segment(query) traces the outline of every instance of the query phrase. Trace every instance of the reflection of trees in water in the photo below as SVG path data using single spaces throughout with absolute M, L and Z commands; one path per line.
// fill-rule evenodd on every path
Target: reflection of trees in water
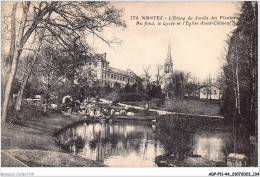
M 222 155 L 218 158 L 217 158 L 216 152 L 211 152 L 211 154 L 215 156 L 218 160 L 219 159 L 223 158 L 224 161 L 226 161 L 225 158 L 229 153 L 233 153 L 234 151 L 234 138 L 235 140 L 234 134 L 231 127 L 226 130 L 227 131 L 216 130 L 212 130 L 208 131 L 202 130 L 197 131 L 196 136 L 202 139 L 204 138 L 208 141 L 203 144 L 205 145 L 204 149 L 208 148 L 209 150 L 210 148 L 214 151 L 217 151 L 219 148 Z M 245 128 L 241 127 L 240 127 L 237 132 L 237 153 L 244 154 L 246 154 L 248 158 L 253 152 L 253 146 L 250 142 Z M 218 147 L 218 141 L 220 141 L 222 147 Z M 211 147 L 206 147 L 209 146 Z
M 140 148 L 142 143 L 143 134 L 145 133 L 138 131 L 128 131 L 126 134 L 124 131 L 104 131 L 105 135 L 104 135 L 100 133 L 95 133 L 95 138 L 89 142 L 89 145 L 92 150 L 96 150 L 97 154 L 96 155 L 96 160 L 100 162 L 104 162 L 104 159 L 109 156 L 121 155 L 126 156 L 129 152 L 130 151 L 134 151 L 138 153 L 140 152 Z M 109 128 L 106 128 L 106 130 L 109 130 Z M 116 128 L 118 130 L 119 130 L 117 126 Z M 124 128 L 123 124 L 122 127 Z
M 140 146 L 142 142 L 143 133 L 141 132 L 131 132 L 126 135 L 126 136 L 123 134 L 117 134 L 119 133 L 111 134 L 106 135 L 108 136 L 102 137 L 101 138 L 101 134 L 95 136 L 95 139 L 91 140 L 90 143 L 90 148 L 92 149 L 96 149 L 97 144 L 101 144 L 106 145 L 106 144 L 111 145 L 111 148 L 116 149 L 117 145 L 118 147 L 118 142 L 122 142 L 122 145 L 124 149 L 130 149 L 139 150 Z
M 254 146 L 250 141 L 250 139 L 247 131 L 245 127 L 238 126 L 236 136 L 237 141 L 237 145 L 236 149 L 237 149 L 236 153 L 242 154 L 246 154 L 247 157 L 250 157 L 254 154 Z M 223 132 L 214 131 L 215 135 L 216 134 L 223 139 L 223 146 L 222 153 L 226 156 L 229 154 L 234 152 L 234 145 L 235 135 L 233 131 L 234 131 L 230 126 L 229 131 Z M 249 162 L 247 163 L 251 164 L 250 163 L 251 158 L 249 158 Z
M 98 139 L 93 139 L 95 140 L 91 140 L 89 143 L 90 148 L 92 149 L 96 149 L 98 141 Z
M 96 149 L 98 143 L 99 144 L 111 144 L 113 149 L 114 148 L 116 147 L 118 142 L 119 142 L 120 136 L 117 134 L 112 134 L 109 136 L 107 136 L 103 138 L 101 138 L 101 135 L 97 135 L 94 140 L 89 141 L 90 147 L 92 149 Z
M 230 153 L 234 152 L 234 133 L 232 132 L 232 128 L 226 127 L 223 126 L 220 121 L 213 124 L 212 122 L 215 120 L 203 119 L 199 119 L 199 120 L 195 118 L 191 119 L 174 115 L 159 120 L 157 137 L 158 137 L 165 147 L 166 155 L 171 156 L 177 156 L 181 159 L 187 155 L 191 155 L 195 154 L 202 155 L 211 160 L 221 161 L 225 161 L 225 157 Z M 253 149 L 250 143 L 245 130 L 244 131 L 242 126 L 237 132 L 237 153 L 245 154 L 248 156 L 251 154 Z
M 81 137 L 77 137 L 74 139 L 69 140 L 71 141 L 60 142 L 59 144 L 64 151 L 69 152 L 78 153 L 82 151 L 85 145 L 85 140 Z
M 135 126 L 135 128 L 139 126 L 123 124 L 112 125 L 110 124 L 92 124 L 86 123 L 84 124 L 76 127 L 72 127 L 68 129 L 59 136 L 60 145 L 61 145 L 64 150 L 69 151 L 74 145 L 77 150 L 84 148 L 85 142 L 89 140 L 89 145 L 91 149 L 96 149 L 98 144 L 106 145 L 111 146 L 112 149 L 116 149 L 118 145 L 118 142 L 122 142 L 122 148 L 128 150 L 134 150 L 138 152 L 140 151 L 140 147 L 142 143 L 142 139 L 144 136 L 144 130 L 142 127 L 138 130 L 133 131 L 132 129 L 126 131 L 126 127 L 131 128 Z M 80 129 L 84 129 L 85 131 L 84 127 L 90 126 L 90 130 L 91 130 L 90 134 L 86 134 L 86 132 L 84 132 L 80 134 L 79 131 Z
M 108 158 L 111 156 L 118 156 L 127 157 L 130 153 L 134 152 L 138 156 L 143 157 L 143 159 L 147 159 L 148 153 L 148 145 L 150 140 L 155 148 L 151 148 L 155 151 L 152 153 L 156 156 L 157 152 L 157 148 L 160 148 L 156 141 L 158 141 L 154 135 L 155 133 L 152 128 L 145 125 L 141 125 L 134 123 L 124 123 L 104 124 L 92 123 L 90 124 L 83 124 L 76 127 L 71 128 L 62 133 L 60 140 L 64 142 L 69 142 L 73 146 L 67 147 L 69 151 L 80 155 L 82 150 L 83 154 L 81 155 L 89 154 L 93 154 L 90 159 L 96 160 L 100 162 L 104 162 L 104 159 Z M 74 141 L 77 137 L 79 141 Z

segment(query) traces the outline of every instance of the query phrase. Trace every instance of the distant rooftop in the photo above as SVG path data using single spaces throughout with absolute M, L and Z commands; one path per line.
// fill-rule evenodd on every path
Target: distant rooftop
M 126 70 L 128 71 L 125 71 L 120 69 L 114 68 L 109 66 L 108 68 L 108 72 L 109 71 L 113 73 L 122 75 L 130 77 L 134 77 L 137 75 L 134 72 L 129 69 Z M 86 56 L 87 63 L 89 61 L 97 61 L 97 60 L 105 62 L 109 64 L 109 63 L 106 59 L 106 53 L 102 54 L 88 54 L 88 56 Z
M 116 73 L 122 75 L 128 76 L 131 77 L 135 77 L 136 75 L 134 72 L 129 69 L 126 71 L 119 69 L 111 67 L 110 66 L 108 70 L 114 73 Z
M 106 62 L 107 62 L 106 57 L 106 53 L 102 54 L 88 54 L 88 56 L 86 56 L 86 60 L 91 61 L 96 60 L 100 60 Z

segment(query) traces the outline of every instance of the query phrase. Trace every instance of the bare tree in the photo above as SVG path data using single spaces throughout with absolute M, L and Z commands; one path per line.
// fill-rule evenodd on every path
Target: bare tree
M 145 82 L 146 86 L 150 84 L 151 78 L 151 74 L 149 72 L 151 65 L 147 66 L 145 66 L 143 67 L 144 75 L 143 73 L 143 78 Z
M 15 108 L 16 111 L 20 111 L 23 95 L 24 90 L 27 83 L 32 70 L 34 66 L 39 52 L 41 48 L 44 35 L 47 25 L 47 24 L 50 19 L 51 15 L 53 11 L 50 11 L 48 14 L 44 27 L 40 33 L 39 35 L 40 35 L 37 48 L 34 52 L 32 60 L 32 62 L 31 66 L 25 76 L 22 83 L 20 90 L 18 94 L 16 103 Z
M 12 32 L 11 45 L 9 55 L 11 63 L 11 67 L 9 75 L 5 88 L 5 93 L 2 106 L 2 121 L 5 121 L 7 116 L 7 112 L 10 94 L 12 86 L 16 72 L 17 68 L 17 64 L 21 53 L 21 51 L 20 51 L 23 46 L 22 42 L 25 26 L 27 17 L 27 13 L 29 9 L 30 3 L 31 2 L 22 2 L 23 9 L 22 14 L 22 16 L 18 32 L 17 37 L 15 33 L 16 29 L 15 22 L 16 15 L 17 3 L 16 2 L 13 6 L 12 14 L 11 18 L 12 18 L 11 34 Z
M 163 72 L 161 72 L 163 68 L 163 65 L 159 64 L 158 63 L 156 68 L 157 72 L 155 76 L 156 76 L 156 85 L 158 86 L 162 84 L 164 76 L 165 76 L 165 73 Z
M 16 15 L 17 3 L 14 4 L 11 19 L 11 38 L 9 55 L 8 59 L 12 63 L 6 84 L 1 86 L 4 90 L 4 95 L 2 107 L 2 121 L 5 121 L 7 113 L 9 99 L 13 81 L 17 70 L 17 64 L 23 51 L 34 50 L 35 52 L 35 61 L 37 58 L 38 52 L 41 48 L 41 41 L 44 40 L 52 44 L 54 40 L 59 42 L 60 45 L 69 52 L 72 59 L 74 55 L 71 49 L 73 46 L 73 39 L 82 37 L 83 38 L 88 35 L 91 34 L 97 37 L 109 45 L 112 41 L 108 41 L 102 37 L 102 33 L 103 29 L 112 25 L 121 26 L 125 26 L 124 22 L 121 19 L 121 11 L 116 9 L 107 2 L 46 2 L 40 1 L 42 2 L 22 2 L 21 19 L 17 19 Z M 27 41 L 31 38 L 34 31 L 37 38 L 38 48 L 35 49 L 30 46 L 26 45 Z M 20 21 L 18 33 L 16 30 L 16 20 Z M 21 101 L 23 91 L 21 90 L 18 101 Z M 18 102 L 16 109 L 20 110 L 20 105 Z M 51 13 L 55 14 L 51 18 L 49 17 Z M 25 78 L 24 85 L 25 85 L 28 79 Z M 30 75 L 30 71 L 28 71 L 27 75 Z

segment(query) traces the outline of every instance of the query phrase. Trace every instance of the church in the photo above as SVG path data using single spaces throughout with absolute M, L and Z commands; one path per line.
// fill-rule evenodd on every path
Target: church
M 166 87 L 167 87 L 167 86 L 171 81 L 171 76 L 173 72 L 173 63 L 171 53 L 171 47 L 170 42 L 169 40 L 168 50 L 164 65 L 164 77 L 162 87 L 164 92 L 165 92 L 168 98 L 168 94 L 169 94 Z
M 83 69 L 92 71 L 93 79 L 95 81 L 99 81 L 102 86 L 110 85 L 108 86 L 113 87 L 114 87 L 115 83 L 116 83 L 120 84 L 121 88 L 128 84 L 131 85 L 135 84 L 137 75 L 132 71 L 129 68 L 125 71 L 120 69 L 114 68 L 109 66 L 109 62 L 107 60 L 107 56 L 105 52 L 104 54 L 100 54 L 90 55 L 87 59 L 85 64 L 83 67 Z

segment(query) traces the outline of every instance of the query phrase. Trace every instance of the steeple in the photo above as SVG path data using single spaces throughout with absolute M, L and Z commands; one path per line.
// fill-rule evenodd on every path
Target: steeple
M 164 69 L 164 73 L 169 73 L 173 72 L 173 64 L 171 54 L 171 49 L 170 40 L 169 38 L 169 43 L 167 56 L 165 60 Z

